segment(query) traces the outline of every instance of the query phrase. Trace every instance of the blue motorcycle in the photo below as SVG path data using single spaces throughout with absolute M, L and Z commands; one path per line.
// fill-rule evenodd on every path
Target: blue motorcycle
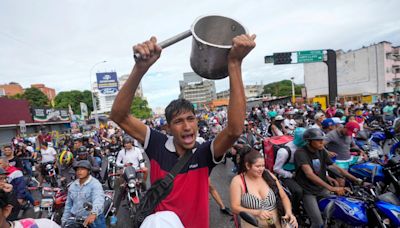
M 370 192 L 362 188 L 354 189 L 355 194 L 349 197 L 341 196 L 333 196 L 325 198 L 319 201 L 319 207 L 326 217 L 325 218 L 325 227 L 382 227 L 384 228 L 389 227 L 400 227 L 400 200 L 395 194 L 388 192 L 381 195 L 376 195 L 373 189 L 369 189 Z

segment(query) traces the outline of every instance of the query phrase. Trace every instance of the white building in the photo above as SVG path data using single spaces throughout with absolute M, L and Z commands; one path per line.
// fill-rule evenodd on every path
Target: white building
M 217 98 L 216 93 L 215 82 L 211 80 L 205 80 L 193 72 L 183 73 L 184 80 L 179 81 L 180 87 L 180 93 L 179 97 L 186 99 L 192 102 L 195 106 L 195 108 L 200 107 L 208 103 Z
M 259 84 L 254 84 L 256 85 L 246 85 L 244 86 L 245 94 L 246 98 L 253 98 L 261 96 L 261 95 L 263 91 L 263 84 L 257 85 Z M 216 94 L 218 99 L 225 98 L 229 98 L 230 89 L 222 91 L 221 91 Z
M 119 84 L 119 88 L 120 90 L 125 83 L 129 77 L 129 74 L 125 74 L 118 78 Z M 133 96 L 138 97 L 144 98 L 143 97 L 143 93 L 142 86 L 141 82 L 140 82 L 136 91 L 135 90 L 135 95 Z
M 338 97 L 347 97 L 351 99 L 360 101 L 364 97 L 369 97 L 372 103 L 381 96 L 393 92 L 394 86 L 393 81 L 396 77 L 400 77 L 400 63 L 399 46 L 395 47 L 389 42 L 384 41 L 377 44 L 351 51 L 345 52 L 341 50 L 337 51 L 337 73 Z M 326 63 L 308 63 L 304 65 L 304 79 L 308 98 L 312 98 L 318 96 L 328 95 L 328 76 Z

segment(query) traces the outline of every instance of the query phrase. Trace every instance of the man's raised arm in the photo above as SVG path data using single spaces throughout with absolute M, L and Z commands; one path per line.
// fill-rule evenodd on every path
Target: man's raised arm
M 246 105 L 246 99 L 243 86 L 241 67 L 243 58 L 255 47 L 255 35 L 241 35 L 233 38 L 233 45 L 228 56 L 228 65 L 230 89 L 230 94 L 228 110 L 228 120 L 227 127 L 223 129 L 221 133 L 218 134 L 213 144 L 214 148 L 214 156 L 217 158 L 222 156 L 235 142 L 242 133 L 244 124 Z
M 110 118 L 122 128 L 126 133 L 130 135 L 136 139 L 143 145 L 146 135 L 147 127 L 141 121 L 130 114 L 130 109 L 134 96 L 134 94 L 142 78 L 147 71 L 157 60 L 160 56 L 161 52 L 161 48 L 157 45 L 157 41 L 155 37 L 152 37 L 151 39 L 143 43 L 135 45 L 133 48 L 134 53 L 139 53 L 143 57 L 139 60 L 137 60 L 128 79 L 124 85 L 119 92 L 113 104 L 111 112 Z

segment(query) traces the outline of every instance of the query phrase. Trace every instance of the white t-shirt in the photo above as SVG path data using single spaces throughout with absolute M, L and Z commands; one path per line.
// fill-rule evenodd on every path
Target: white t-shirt
M 33 219 L 37 226 L 37 227 L 42 228 L 42 227 L 49 228 L 62 228 L 58 224 L 53 221 L 49 219 L 44 219 L 45 218 L 41 219 Z M 25 228 L 21 223 L 20 221 L 23 221 L 24 219 L 12 222 L 14 228 Z
M 41 149 L 42 161 L 42 163 L 50 162 L 54 162 L 55 161 L 57 152 L 56 152 L 54 148 L 50 147 L 49 147 L 45 150 Z
M 122 167 L 126 164 L 131 163 L 134 168 L 139 168 L 139 164 L 140 166 L 140 168 L 144 168 L 144 163 L 139 163 L 140 160 L 143 160 L 143 156 L 141 150 L 138 148 L 133 146 L 132 149 L 128 150 L 127 151 L 124 147 L 123 149 L 119 151 L 116 163 L 118 167 Z

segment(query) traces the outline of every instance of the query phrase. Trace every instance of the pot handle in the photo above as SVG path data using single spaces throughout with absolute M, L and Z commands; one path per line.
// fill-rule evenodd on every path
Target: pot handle
M 159 43 L 157 44 L 163 49 L 182 40 L 192 35 L 191 29 L 186 31 L 181 33 L 170 38 Z M 141 55 L 138 53 L 134 53 L 134 57 L 135 61 L 137 61 L 141 59 Z

